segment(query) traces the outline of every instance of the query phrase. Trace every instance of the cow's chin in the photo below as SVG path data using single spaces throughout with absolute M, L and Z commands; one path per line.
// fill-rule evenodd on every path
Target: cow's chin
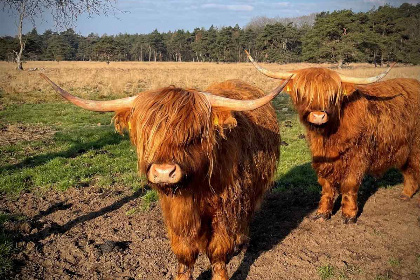
M 312 127 L 317 129 L 319 128 L 323 128 L 327 126 L 328 122 L 318 123 L 320 122 L 308 122 L 310 121 L 306 122 Z
M 167 195 L 175 195 L 180 192 L 179 191 L 183 189 L 182 185 L 178 183 L 150 183 L 152 186 L 154 188 L 160 192 L 161 192 Z
M 172 182 L 154 182 L 148 179 L 148 184 L 153 187 L 153 188 L 166 195 L 177 195 L 182 194 L 182 191 L 186 189 L 186 185 L 188 185 L 190 180 L 187 179 L 187 176 L 183 176 L 180 180 L 174 183 Z

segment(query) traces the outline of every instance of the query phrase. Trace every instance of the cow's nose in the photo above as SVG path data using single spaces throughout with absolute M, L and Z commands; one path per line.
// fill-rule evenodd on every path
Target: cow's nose
M 319 125 L 326 123 L 328 120 L 328 115 L 326 112 L 320 111 L 314 111 L 309 114 L 308 119 L 309 122 L 314 124 Z
M 178 164 L 152 164 L 147 175 L 149 181 L 153 183 L 157 183 L 172 184 L 179 182 L 182 176 L 182 172 L 181 169 Z

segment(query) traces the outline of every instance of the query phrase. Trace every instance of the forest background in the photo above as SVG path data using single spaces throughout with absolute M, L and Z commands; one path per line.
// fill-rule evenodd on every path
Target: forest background
M 331 12 L 324 12 L 296 18 L 273 18 L 261 17 L 255 18 L 242 28 L 238 25 L 220 27 L 196 28 L 192 31 L 179 30 L 161 33 L 157 29 L 148 34 L 136 34 L 100 35 L 92 33 L 86 36 L 79 35 L 71 28 L 61 32 L 47 30 L 42 34 L 38 34 L 36 28 L 24 35 L 25 49 L 23 57 L 25 61 L 37 60 L 56 61 L 128 61 L 241 62 L 248 61 L 243 50 L 249 50 L 257 61 L 283 63 L 310 62 L 319 63 L 337 63 L 339 67 L 347 63 L 356 62 L 365 62 L 382 65 L 392 61 L 410 64 L 420 64 L 420 4 L 415 5 L 404 3 L 399 8 L 386 5 L 369 11 L 356 13 L 350 10 L 343 10 Z M 19 47 L 18 37 L 5 36 L 0 38 L 0 60 L 13 61 L 15 52 Z

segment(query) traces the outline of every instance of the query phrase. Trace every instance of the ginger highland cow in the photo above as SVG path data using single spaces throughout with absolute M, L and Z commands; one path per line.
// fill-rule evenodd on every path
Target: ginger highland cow
M 226 264 L 232 254 L 247 242 L 250 220 L 266 191 L 271 187 L 279 156 L 279 127 L 274 110 L 268 103 L 282 90 L 286 83 L 280 86 L 269 95 L 265 95 L 261 90 L 238 80 L 228 81 L 209 87 L 206 92 L 171 87 L 143 92 L 136 96 L 110 101 L 94 101 L 81 99 L 71 95 L 42 75 L 62 96 L 78 106 L 93 111 L 115 111 L 114 123 L 118 132 L 129 129 L 130 139 L 137 149 L 139 172 L 146 176 L 151 186 L 157 190 L 172 249 L 179 262 L 176 279 L 192 279 L 193 267 L 199 253 L 207 254 L 212 266 L 213 279 L 228 279 Z
M 377 82 L 389 72 L 390 68 L 384 73 L 376 77 L 366 78 L 357 78 L 345 76 L 324 68 L 308 68 L 285 73 L 268 71 L 255 63 L 251 56 L 247 53 L 250 60 L 259 71 L 272 78 L 284 79 L 293 75 L 286 89 L 290 96 L 307 131 L 307 138 L 312 155 L 312 165 L 318 176 L 318 181 L 322 187 L 322 194 L 315 218 L 330 219 L 334 201 L 339 190 L 342 196 L 342 215 L 345 223 L 355 222 L 358 212 L 357 196 L 359 187 L 366 173 L 379 176 L 392 167 L 400 169 L 404 178 L 404 187 L 400 198 L 405 200 L 411 198 L 419 188 L 420 180 L 420 84 L 418 80 L 400 78 Z

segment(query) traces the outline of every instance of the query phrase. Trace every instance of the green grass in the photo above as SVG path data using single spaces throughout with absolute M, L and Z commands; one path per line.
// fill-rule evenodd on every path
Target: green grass
M 26 125 L 41 125 L 50 127 L 56 132 L 52 138 L 33 141 L 22 141 L 12 145 L 0 146 L 0 192 L 8 194 L 18 193 L 23 190 L 30 190 L 34 188 L 44 188 L 52 187 L 65 190 L 69 187 L 87 186 L 94 184 L 101 186 L 123 185 L 134 186 L 141 184 L 141 179 L 137 175 L 135 148 L 129 142 L 128 136 L 122 136 L 116 133 L 113 126 L 109 124 L 113 114 L 103 114 L 86 111 L 67 104 L 26 104 L 19 106 L 13 105 L 0 112 L 0 125 L 20 123 Z M 106 123 L 107 125 L 96 125 Z
M 334 276 L 335 272 L 335 268 L 332 265 L 328 264 L 329 265 L 325 265 L 318 268 L 318 274 L 320 278 L 320 279 L 325 280 L 325 279 L 329 279 Z
M 16 123 L 39 124 L 39 123 L 59 128 L 79 128 L 83 125 L 93 126 L 98 123 L 105 124 L 110 124 L 112 116 L 112 113 L 101 113 L 84 110 L 68 103 L 61 103 L 28 104 L 16 104 L 7 106 L 4 110 L 0 111 L 0 119 L 1 123 Z
M 400 266 L 401 264 L 401 260 L 397 258 L 390 258 L 388 262 L 391 266 L 392 267 L 394 267 L 395 268 Z
M 148 190 L 144 196 L 142 198 L 142 210 L 149 210 L 152 204 L 156 202 L 158 199 L 158 193 L 154 190 Z
M 134 207 L 125 212 L 127 216 L 129 216 L 134 215 L 140 212 L 148 211 L 152 205 L 158 201 L 158 193 L 154 190 L 150 189 L 146 191 L 146 192 L 142 197 L 141 203 L 140 207 Z

